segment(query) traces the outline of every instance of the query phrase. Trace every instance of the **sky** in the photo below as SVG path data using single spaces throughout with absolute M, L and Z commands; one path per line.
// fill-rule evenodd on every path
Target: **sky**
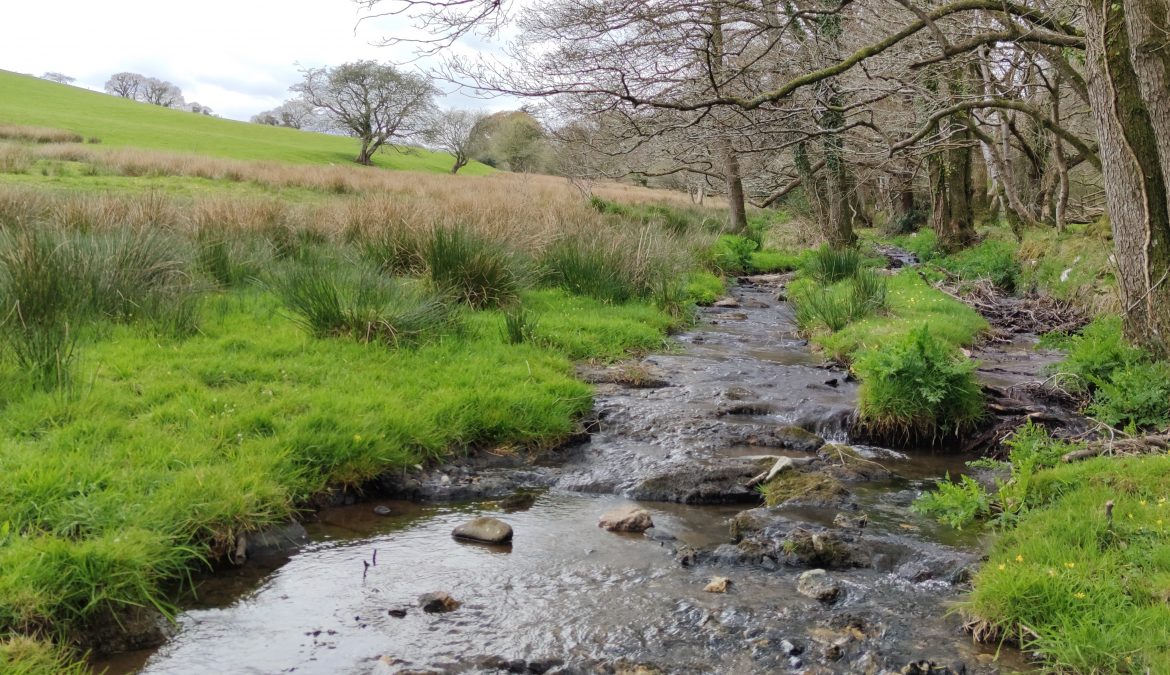
M 51 71 L 74 77 L 77 85 L 101 91 L 110 74 L 127 70 L 178 84 L 188 102 L 199 102 L 223 117 L 245 120 L 290 98 L 289 87 L 300 80 L 299 68 L 332 65 L 363 59 L 405 61 L 412 55 L 408 47 L 381 47 L 373 44 L 386 35 L 411 35 L 408 19 L 386 17 L 358 24 L 360 13 L 353 0 L 198 0 L 191 2 L 160 0 L 58 0 L 54 3 L 4 0 L 0 15 L 0 69 L 36 75 Z M 442 106 L 494 110 L 516 107 L 515 102 L 502 99 L 481 100 L 456 91 L 440 100 Z

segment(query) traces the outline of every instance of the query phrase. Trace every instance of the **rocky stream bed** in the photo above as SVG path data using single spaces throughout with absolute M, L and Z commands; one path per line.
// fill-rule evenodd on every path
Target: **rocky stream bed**
M 598 384 L 589 438 L 540 458 L 485 454 L 419 472 L 387 476 L 371 489 L 382 499 L 358 502 L 345 494 L 304 523 L 241 544 L 250 560 L 201 579 L 171 638 L 159 648 L 105 658 L 95 663 L 115 673 L 322 673 L 605 672 L 618 673 L 988 673 L 1028 670 L 1020 655 L 973 644 L 952 609 L 982 551 L 978 536 L 952 531 L 910 511 L 910 503 L 938 477 L 966 472 L 965 455 L 895 451 L 849 443 L 857 386 L 844 371 L 825 367 L 797 335 L 789 306 L 777 299 L 778 277 L 742 279 L 729 306 L 705 310 L 700 325 L 678 338 L 677 349 L 616 367 L 583 369 L 582 376 Z M 999 388 L 1033 378 L 1042 359 L 1014 344 L 984 352 L 986 379 Z M 494 516 L 510 525 L 515 536 L 507 545 L 484 545 L 451 538 L 452 529 L 476 516 Z M 610 532 L 596 526 L 602 513 L 637 501 L 655 525 L 641 533 Z M 784 503 L 765 508 L 755 484 L 773 468 L 781 478 Z M 454 599 L 454 611 L 423 611 L 420 595 L 442 591 Z

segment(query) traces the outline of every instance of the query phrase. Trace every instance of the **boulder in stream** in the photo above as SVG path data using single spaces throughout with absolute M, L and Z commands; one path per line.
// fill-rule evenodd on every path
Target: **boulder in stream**
M 453 598 L 448 593 L 440 591 L 424 594 L 419 597 L 419 605 L 426 613 L 444 613 L 456 610 L 461 604 Z
M 622 532 L 643 532 L 654 526 L 650 513 L 644 509 L 635 505 L 628 505 L 611 510 L 600 517 L 599 526 L 609 531 Z
M 797 582 L 797 591 L 803 595 L 825 603 L 831 603 L 836 600 L 840 592 L 840 585 L 822 569 L 813 569 L 805 572 L 800 575 Z
M 704 591 L 710 593 L 725 593 L 731 582 L 729 578 L 716 576 L 711 578 L 704 588 Z
M 491 517 L 479 517 L 455 527 L 452 533 L 452 537 L 476 542 L 492 544 L 503 544 L 511 541 L 513 536 L 512 528 L 507 523 Z

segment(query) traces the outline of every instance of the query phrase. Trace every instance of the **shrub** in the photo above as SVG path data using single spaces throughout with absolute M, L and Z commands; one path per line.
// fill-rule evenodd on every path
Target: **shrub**
M 1160 429 L 1170 425 L 1170 365 L 1164 362 L 1149 363 L 1129 363 L 1113 371 L 1108 380 L 1098 381 L 1088 413 L 1100 421 L 1115 427 L 1125 427 L 1137 429 Z
M 944 480 L 938 482 L 934 491 L 926 492 L 913 502 L 913 511 L 935 517 L 941 522 L 958 529 L 975 521 L 989 517 L 991 510 L 991 499 L 982 485 L 967 475 L 962 475 L 958 482 L 952 481 L 948 472 Z
M 861 254 L 855 249 L 851 248 L 835 249 L 826 244 L 817 249 L 808 259 L 806 271 L 813 280 L 822 285 L 829 285 L 853 276 L 861 264 Z
M 613 249 L 607 250 L 600 244 L 589 242 L 582 238 L 574 238 L 560 241 L 546 251 L 541 262 L 549 274 L 548 280 L 553 284 L 573 293 L 589 296 L 605 302 L 622 303 L 633 297 L 642 295 L 644 291 L 626 270 L 626 263 L 621 254 Z
M 1083 328 L 1080 334 L 1072 337 L 1067 341 L 1068 355 L 1057 367 L 1058 372 L 1073 377 L 1073 385 L 1084 391 L 1091 390 L 1110 380 L 1116 371 L 1143 361 L 1147 355 L 1140 349 L 1132 346 L 1124 339 L 1121 317 L 1109 316 L 1099 318 Z
M 701 306 L 711 305 L 725 293 L 725 283 L 720 277 L 708 272 L 696 272 L 690 275 L 685 286 L 686 301 Z
M 744 274 L 752 270 L 751 255 L 758 249 L 758 243 L 746 237 L 738 235 L 725 234 L 718 239 L 712 248 L 711 259 L 716 271 L 726 275 L 735 275 Z
M 449 333 L 457 324 L 457 315 L 449 303 L 439 296 L 423 294 L 395 279 L 388 279 L 372 270 L 316 263 L 295 266 L 272 279 L 270 284 L 299 324 L 316 337 L 349 336 L 361 342 L 380 342 L 391 347 L 417 344 Z
M 1014 246 L 1006 241 L 987 240 L 975 246 L 937 260 L 937 264 L 962 279 L 969 280 L 988 279 L 996 286 L 1010 293 L 1015 290 L 1021 273 L 1021 267 L 1017 259 Z
M 473 308 L 483 308 L 507 305 L 516 301 L 520 290 L 526 285 L 531 274 L 520 259 L 496 243 L 482 238 L 464 229 L 436 229 L 426 247 L 426 257 L 430 278 L 437 286 Z
M 854 367 L 862 382 L 859 394 L 861 424 L 872 431 L 882 435 L 932 439 L 959 433 L 972 427 L 983 414 L 983 394 L 974 376 L 975 364 L 945 342 L 931 335 L 927 326 L 923 325 L 892 344 L 861 352 Z

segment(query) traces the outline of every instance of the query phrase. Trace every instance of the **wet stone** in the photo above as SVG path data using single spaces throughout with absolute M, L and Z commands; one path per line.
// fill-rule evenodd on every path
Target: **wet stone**
M 704 588 L 704 591 L 710 593 L 725 593 L 727 590 L 730 583 L 731 583 L 729 578 L 716 576 L 711 578 Z
M 822 569 L 813 569 L 801 574 L 797 582 L 797 591 L 803 595 L 825 603 L 831 603 L 835 601 L 840 593 L 840 585 Z
M 373 508 L 373 513 L 380 516 L 387 516 L 392 515 L 392 510 L 388 506 L 382 505 L 378 505 Z
M 388 616 L 395 618 L 404 618 L 407 614 L 409 610 L 405 607 L 392 607 L 387 610 Z
M 740 302 L 732 297 L 727 297 L 718 300 L 713 303 L 713 307 L 722 308 L 740 308 Z
M 442 613 L 455 611 L 461 604 L 453 598 L 448 593 L 441 591 L 424 594 L 419 597 L 418 603 L 425 613 Z
M 512 541 L 513 533 L 511 526 L 497 519 L 489 517 L 478 517 L 453 529 L 452 534 L 455 538 L 490 544 L 501 544 Z
M 653 527 L 653 521 L 649 512 L 634 505 L 630 505 L 611 510 L 600 517 L 599 526 L 608 531 L 619 532 L 643 532 Z
M 839 527 L 852 528 L 860 529 L 866 527 L 869 520 L 867 514 L 861 513 L 850 514 L 838 512 L 834 518 L 833 523 Z

